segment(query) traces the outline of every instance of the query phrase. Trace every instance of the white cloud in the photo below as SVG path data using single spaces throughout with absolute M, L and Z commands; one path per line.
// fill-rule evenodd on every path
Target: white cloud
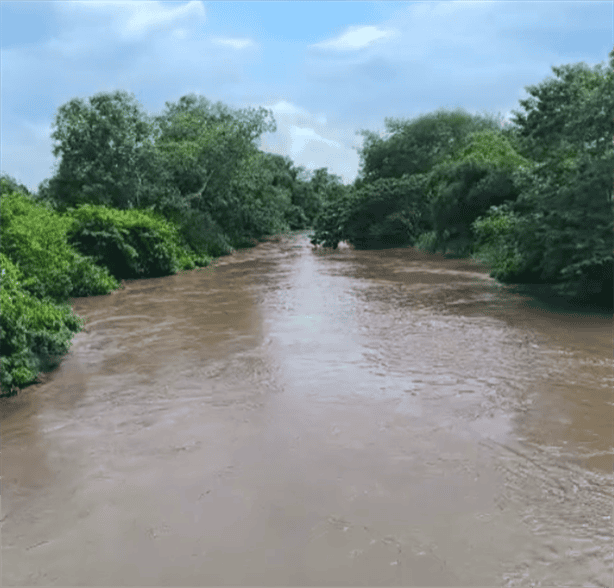
M 297 125 L 325 127 L 327 123 L 327 118 L 324 113 L 314 114 L 283 99 L 267 107 L 272 110 L 276 120 L 283 119 L 286 124 L 292 123 Z
M 297 166 L 302 166 L 309 170 L 327 167 L 329 172 L 340 176 L 345 183 L 352 183 L 358 169 L 358 156 L 355 150 L 356 140 L 353 128 L 330 127 L 326 116 L 321 113 L 316 114 L 286 100 L 282 99 L 266 107 L 272 110 L 277 124 L 277 133 L 268 133 L 263 136 L 261 146 L 264 151 L 290 156 Z
M 358 27 L 354 26 L 349 28 L 346 32 L 336 38 L 313 45 L 313 47 L 326 49 L 341 50 L 357 50 L 371 45 L 380 40 L 395 36 L 396 32 L 392 30 L 383 30 L 373 26 L 366 26 Z
M 313 115 L 304 109 L 296 106 L 284 100 L 282 100 L 269 107 L 275 114 L 285 116 L 291 116 L 296 119 L 311 120 L 315 121 L 318 125 L 325 126 L 327 123 L 327 118 L 325 114 Z
M 124 22 L 123 31 L 124 36 L 131 38 L 138 37 L 151 32 L 154 29 L 163 28 L 179 21 L 189 19 L 204 18 L 205 14 L 204 8 L 201 2 L 195 1 L 191 1 L 184 5 L 170 8 L 163 6 L 157 2 L 139 2 L 129 3 L 134 6 L 131 16 Z
M 243 39 L 221 38 L 216 38 L 211 39 L 213 43 L 221 45 L 226 45 L 238 50 L 242 49 L 246 47 L 256 45 L 249 39 Z
M 75 24 L 80 28 L 86 23 L 97 28 L 105 26 L 107 35 L 110 31 L 112 36 L 120 40 L 129 42 L 142 39 L 153 32 L 165 29 L 170 29 L 179 22 L 187 22 L 202 21 L 205 17 L 205 9 L 201 2 L 194 0 L 181 5 L 165 6 L 160 2 L 153 0 L 148 2 L 143 1 L 121 2 L 112 1 L 106 2 L 90 1 L 82 2 L 59 2 L 53 6 L 61 20 L 68 21 L 66 25 Z M 71 37 L 78 42 L 82 42 L 85 36 L 79 34 L 74 29 Z M 63 37 L 59 42 L 64 42 L 70 50 L 72 44 Z
M 334 147 L 338 149 L 342 147 L 342 145 L 335 141 L 327 139 L 317 133 L 311 128 L 299 127 L 292 125 L 289 130 L 292 140 L 291 153 L 293 157 L 300 155 L 308 143 L 322 143 L 326 145 Z

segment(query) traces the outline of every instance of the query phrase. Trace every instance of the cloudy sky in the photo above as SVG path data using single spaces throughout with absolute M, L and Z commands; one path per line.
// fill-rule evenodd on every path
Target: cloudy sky
M 32 189 L 53 173 L 51 126 L 58 108 L 74 97 L 87 98 L 98 92 L 119 89 L 130 91 L 151 115 L 161 112 L 165 103 L 192 92 L 234 107 L 263 106 L 274 111 L 278 132 L 263 136 L 261 149 L 290 156 L 296 164 L 311 169 L 326 167 L 349 184 L 357 175 L 359 161 L 356 149 L 362 142 L 357 130 L 383 131 L 385 117 L 412 118 L 442 108 L 464 108 L 469 112 L 508 116 L 526 94 L 524 88 L 552 75 L 551 66 L 583 62 L 591 66 L 604 61 L 614 44 L 614 3 L 610 1 L 378 2 L 242 2 L 76 1 L 15 2 L 1 1 L 1 169 Z

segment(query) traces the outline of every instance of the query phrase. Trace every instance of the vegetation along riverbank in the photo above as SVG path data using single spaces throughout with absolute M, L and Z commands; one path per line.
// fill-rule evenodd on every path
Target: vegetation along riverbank
M 487 264 L 495 278 L 556 302 L 570 310 L 593 307 L 612 312 L 613 301 L 614 225 L 613 221 L 614 137 L 614 51 L 609 54 L 609 68 L 579 64 L 551 68 L 556 76 L 526 89 L 530 95 L 507 128 L 491 116 L 441 110 L 412 119 L 386 119 L 387 139 L 364 129 L 360 177 L 347 186 L 324 168 L 308 172 L 285 157 L 260 151 L 256 142 L 263 133 L 276 131 L 272 113 L 262 108 L 236 110 L 194 95 L 185 96 L 156 116 L 147 115 L 132 95 L 121 91 L 96 94 L 87 100 L 73 99 L 58 109 L 54 124 L 56 171 L 33 193 L 6 174 L 1 179 L 1 391 L 6 397 L 35 382 L 41 373 L 56 367 L 84 322 L 69 307 L 69 298 L 107 294 L 120 287 L 122 279 L 158 277 L 209 265 L 214 258 L 286 231 L 312 228 L 314 246 L 336 247 L 342 240 L 357 248 L 414 247 L 463 257 L 470 256 Z

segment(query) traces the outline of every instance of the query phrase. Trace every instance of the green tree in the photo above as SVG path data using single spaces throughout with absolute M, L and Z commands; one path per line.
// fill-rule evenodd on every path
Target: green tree
M 314 192 L 317 194 L 322 203 L 331 202 L 342 196 L 345 192 L 342 180 L 338 175 L 329 173 L 327 168 L 319 168 L 311 172 L 310 177 L 310 183 Z
M 153 147 L 150 140 L 151 125 L 146 114 L 133 95 L 123 91 L 97 94 L 86 100 L 75 98 L 59 108 L 54 123 L 54 130 L 51 136 L 55 141 L 53 155 L 61 158 L 54 175 L 48 182 L 43 182 L 39 189 L 40 195 L 65 209 L 83 202 L 109 205 L 123 209 L 140 206 L 139 198 L 148 190 L 149 178 L 145 177 L 144 170 L 150 168 Z
M 561 294 L 599 300 L 612 307 L 613 221 L 614 150 L 612 146 L 614 131 L 614 95 L 611 90 L 614 82 L 614 50 L 609 54 L 610 68 L 604 72 L 601 64 L 590 70 L 584 63 L 552 68 L 557 76 L 527 89 L 532 98 L 520 102 L 526 112 L 516 114 L 514 129 L 508 131 L 525 157 L 534 158 L 537 163 L 530 168 L 521 168 L 514 172 L 514 182 L 522 191 L 512 208 L 519 217 L 515 230 L 516 249 L 523 259 L 514 279 L 523 282 L 549 282 Z
M 9 194 L 13 192 L 17 192 L 31 196 L 33 195 L 28 188 L 24 185 L 20 183 L 13 177 L 6 173 L 2 173 L 0 177 L 0 196 L 5 194 Z
M 385 118 L 386 131 L 390 136 L 385 139 L 373 131 L 362 130 L 357 132 L 366 138 L 359 152 L 361 164 L 359 177 L 367 182 L 383 178 L 400 178 L 405 175 L 427 173 L 437 163 L 445 159 L 462 146 L 465 138 L 473 132 L 481 130 L 493 130 L 499 128 L 499 123 L 491 116 L 470 114 L 461 109 L 452 112 L 441 109 L 435 112 L 423 115 L 414 119 Z
M 237 212 L 240 205 L 231 189 L 231 182 L 238 172 L 243 161 L 251 157 L 257 150 L 256 141 L 264 131 L 273 132 L 277 129 L 271 112 L 262 108 L 256 109 L 233 110 L 219 103 L 213 105 L 206 99 L 192 94 L 181 98 L 177 104 L 167 102 L 165 111 L 154 119 L 155 146 L 163 161 L 163 166 L 172 177 L 172 184 L 177 187 L 185 204 L 191 208 L 206 213 L 223 228 L 237 225 Z
M 290 201 L 284 212 L 287 221 L 291 230 L 299 230 L 307 227 L 315 215 L 313 208 L 315 204 L 313 194 L 309 189 L 308 183 L 303 179 L 305 170 L 302 166 L 296 167 L 290 157 L 265 152 L 265 161 L 272 174 L 271 185 L 277 190 L 282 189 L 289 195 Z
M 471 160 L 454 163 L 448 163 L 437 168 L 440 179 L 430 201 L 433 226 L 436 237 L 436 248 L 445 251 L 450 248 L 458 255 L 467 255 L 472 248 L 473 238 L 470 226 L 476 219 L 486 213 L 490 207 L 500 205 L 507 201 L 514 201 L 518 196 L 519 192 L 508 172 L 497 168 L 486 162 L 479 163 Z
M 555 161 L 538 167 L 536 171 L 523 174 L 523 195 L 514 205 L 515 212 L 521 214 L 515 235 L 515 241 L 523 259 L 517 278 L 521 283 L 548 282 L 556 285 L 555 289 L 565 296 L 593 297 L 612 306 L 612 267 L 614 263 L 614 209 L 611 194 L 614 177 L 614 150 L 610 149 L 600 157 L 593 157 L 586 153 L 580 155 L 572 164 L 562 159 L 557 169 Z
M 263 236 L 289 230 L 288 218 L 292 216 L 293 205 L 291 199 L 292 182 L 291 177 L 284 170 L 286 164 L 270 154 L 255 150 L 251 155 L 243 160 L 235 176 L 231 181 L 231 201 L 236 203 L 232 211 L 228 210 L 227 218 L 231 213 L 236 220 L 233 229 L 235 241 L 242 232 L 246 238 L 257 239 Z
M 347 240 L 348 236 L 347 229 L 347 224 L 352 202 L 355 196 L 354 188 L 340 184 L 329 184 L 330 191 L 322 200 L 322 204 L 320 212 L 316 217 L 313 224 L 313 231 L 311 235 L 311 244 L 315 246 L 320 245 L 324 247 L 336 249 L 339 243 Z
M 486 213 L 490 207 L 516 200 L 520 193 L 514 182 L 514 173 L 519 169 L 531 169 L 534 164 L 518 154 L 506 136 L 499 130 L 486 130 L 473 132 L 463 139 L 462 145 L 456 151 L 434 167 L 427 175 L 428 179 L 425 192 L 430 204 L 432 224 L 434 232 L 431 244 L 431 250 L 441 249 L 445 251 L 450 247 L 457 255 L 463 255 L 471 251 L 473 238 L 471 226 L 475 220 Z
M 486 130 L 471 133 L 464 141 L 464 146 L 447 159 L 451 162 L 461 162 L 483 164 L 499 170 L 512 172 L 522 167 L 530 168 L 534 163 L 521 155 L 515 150 L 510 141 L 500 130 Z
M 550 77 L 540 83 L 524 88 L 531 97 L 519 101 L 524 111 L 511 111 L 515 115 L 512 119 L 523 155 L 540 162 L 585 152 L 594 155 L 601 153 L 611 144 L 614 133 L 614 94 L 612 90 L 614 78 L 614 51 L 609 53 L 610 67 L 606 71 L 601 63 L 592 68 L 583 63 L 551 67 L 556 77 Z
M 397 247 L 413 244 L 419 235 L 429 227 L 429 211 L 424 196 L 425 184 L 428 178 L 421 173 L 399 179 L 385 178 L 369 183 L 354 191 L 354 196 L 348 211 L 344 229 L 346 240 L 359 249 Z

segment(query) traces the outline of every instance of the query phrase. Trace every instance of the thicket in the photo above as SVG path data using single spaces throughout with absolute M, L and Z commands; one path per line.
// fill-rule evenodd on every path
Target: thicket
M 0 216 L 2 220 L 2 237 L 0 241 L 1 304 L 0 323 L 1 390 L 4 395 L 15 393 L 18 389 L 35 381 L 39 372 L 55 367 L 63 354 L 69 350 L 72 334 L 81 330 L 82 322 L 72 312 L 66 301 L 69 296 L 82 296 L 106 293 L 120 285 L 104 269 L 94 265 L 92 261 L 71 249 L 66 242 L 65 237 L 69 222 L 47 207 L 33 202 L 29 195 L 13 191 L 14 183 L 2 178 L 2 193 L 0 203 Z
M 359 249 L 368 249 L 400 246 L 414 243 L 416 239 L 429 225 L 428 211 L 422 195 L 426 179 L 420 174 L 399 179 L 382 178 L 356 189 L 345 223 L 345 238 Z
M 519 102 L 523 111 L 513 111 L 512 125 L 504 126 L 492 116 L 441 110 L 413 119 L 385 119 L 387 138 L 366 130 L 358 131 L 364 136 L 359 177 L 338 202 L 325 206 L 314 223 L 312 244 L 333 247 L 343 240 L 359 248 L 411 246 L 455 256 L 471 256 L 490 265 L 492 276 L 506 283 L 551 285 L 549 292 L 564 300 L 613 309 L 614 301 L 612 269 L 614 265 L 614 150 L 611 143 L 614 135 L 614 51 L 610 52 L 608 70 L 600 64 L 591 69 L 583 63 L 551 68 L 556 76 L 526 89 L 530 97 Z
M 11 394 L 35 381 L 39 373 L 56 367 L 64 354 L 69 350 L 73 333 L 80 331 L 83 323 L 81 319 L 73 314 L 69 304 L 57 304 L 48 299 L 42 299 L 31 294 L 28 288 L 23 285 L 27 281 L 20 270 L 4 253 L 0 252 L 0 269 L 2 284 L 0 291 L 1 312 L 0 317 L 0 382 L 3 395 Z

